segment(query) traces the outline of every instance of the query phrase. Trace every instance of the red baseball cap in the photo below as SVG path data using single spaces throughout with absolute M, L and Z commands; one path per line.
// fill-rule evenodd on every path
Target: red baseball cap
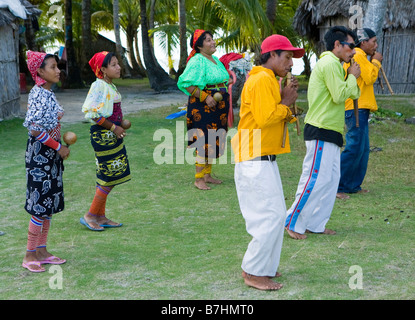
M 284 36 L 276 34 L 275 34 L 268 37 L 262 42 L 261 49 L 261 54 L 264 54 L 271 51 L 277 50 L 292 51 L 294 54 L 294 58 L 300 58 L 305 54 L 305 50 L 303 48 L 299 48 L 293 47 L 290 41 Z

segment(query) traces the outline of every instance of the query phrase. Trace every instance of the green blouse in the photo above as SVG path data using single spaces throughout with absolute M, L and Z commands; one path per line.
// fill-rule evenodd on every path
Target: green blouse
M 226 69 L 222 62 L 216 57 L 212 56 L 216 62 L 215 64 L 200 53 L 196 53 L 189 61 L 182 75 L 180 76 L 177 84 L 179 89 L 189 96 L 191 94 L 185 89 L 191 86 L 197 86 L 202 90 L 208 85 L 212 85 L 222 83 L 227 83 L 229 79 L 229 74 Z

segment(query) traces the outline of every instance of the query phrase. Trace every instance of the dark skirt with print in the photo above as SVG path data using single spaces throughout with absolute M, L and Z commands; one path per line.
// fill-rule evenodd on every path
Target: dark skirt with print
M 64 207 L 63 175 L 64 167 L 62 158 L 57 151 L 36 140 L 33 136 L 30 136 L 27 143 L 26 154 L 25 158 L 27 185 L 25 210 L 30 214 L 39 217 L 48 216 L 63 211 Z
M 226 89 L 217 90 L 215 89 L 205 89 L 203 90 L 213 96 L 215 92 L 219 91 L 223 97 L 222 101 L 218 102 L 216 106 L 212 108 L 207 105 L 205 101 L 201 102 L 198 98 L 191 96 L 188 101 L 187 114 L 188 144 L 188 148 L 196 148 L 197 155 L 203 158 L 210 159 L 217 158 L 224 154 L 226 142 L 226 137 L 228 128 L 229 96 Z
M 96 170 L 96 176 L 97 178 L 96 183 L 103 186 L 114 186 L 131 180 L 129 163 L 126 150 L 123 139 L 117 139 L 115 134 L 99 125 L 92 125 L 90 131 L 91 143 L 95 152 L 96 162 L 97 167 Z M 121 124 L 117 121 L 113 121 L 117 125 Z

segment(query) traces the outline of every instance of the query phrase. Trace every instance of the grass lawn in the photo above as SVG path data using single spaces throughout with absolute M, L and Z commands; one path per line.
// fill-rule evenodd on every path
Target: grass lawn
M 123 227 L 94 233 L 80 224 L 79 220 L 89 208 L 95 189 L 95 160 L 89 140 L 89 123 L 63 124 L 62 131 L 74 131 L 78 136 L 78 142 L 71 147 L 71 156 L 65 163 L 64 183 L 65 193 L 65 211 L 53 217 L 47 248 L 54 254 L 67 259 L 67 263 L 57 268 L 46 266 L 47 272 L 35 275 L 20 266 L 25 252 L 29 216 L 23 208 L 26 193 L 24 161 L 27 132 L 22 125 L 22 118 L 0 122 L 0 167 L 1 187 L 0 200 L 1 230 L 6 234 L 0 237 L 1 250 L 0 269 L 0 299 L 101 299 L 223 299 L 250 300 L 265 299 L 415 299 L 415 247 L 414 243 L 415 213 L 414 205 L 415 183 L 415 126 L 404 123 L 402 118 L 377 120 L 370 124 L 371 145 L 383 150 L 371 153 L 367 176 L 363 186 L 371 191 L 364 195 L 352 195 L 350 200 L 336 202 L 328 227 L 337 231 L 335 236 L 309 235 L 305 241 L 294 241 L 285 234 L 279 271 L 284 274 L 280 280 L 285 287 L 277 292 L 264 292 L 246 287 L 241 277 L 241 261 L 250 239 L 240 212 L 233 180 L 234 166 L 228 153 L 227 164 L 214 164 L 213 173 L 224 182 L 206 193 L 193 187 L 194 164 L 155 164 L 152 153 L 163 141 L 154 141 L 153 134 L 159 129 L 167 129 L 173 133 L 174 148 L 170 150 L 176 156 L 176 120 L 183 126 L 184 117 L 173 121 L 163 119 L 168 114 L 177 111 L 177 107 L 165 107 L 128 116 L 133 124 L 125 140 L 132 171 L 132 181 L 118 186 L 110 194 L 107 204 L 107 216 L 115 221 L 124 223 Z M 277 158 L 288 208 L 292 203 L 300 174 L 305 150 L 303 139 L 296 135 L 294 126 L 290 126 L 292 153 Z M 405 117 L 415 116 L 415 96 L 379 96 L 378 101 L 382 109 L 403 113 Z M 353 288 L 356 269 L 363 276 L 360 288 Z M 300 107 L 307 108 L 306 102 L 299 102 Z M 304 92 L 300 98 L 306 101 Z

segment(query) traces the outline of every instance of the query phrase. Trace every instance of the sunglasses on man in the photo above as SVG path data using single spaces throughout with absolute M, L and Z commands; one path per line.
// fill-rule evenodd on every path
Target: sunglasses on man
M 352 50 L 357 46 L 353 43 L 343 42 L 339 42 L 344 45 L 348 45 L 351 50 Z

